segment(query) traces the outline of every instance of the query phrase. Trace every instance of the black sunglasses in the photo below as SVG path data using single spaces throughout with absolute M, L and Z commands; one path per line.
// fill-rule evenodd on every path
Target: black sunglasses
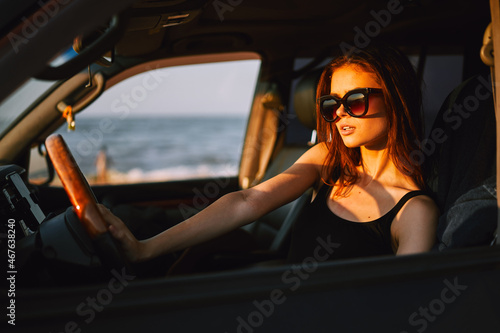
M 317 101 L 319 104 L 320 111 L 323 118 L 328 122 L 334 122 L 339 118 L 336 112 L 342 104 L 348 114 L 353 117 L 362 117 L 367 113 L 369 105 L 368 98 L 369 94 L 374 93 L 382 93 L 384 90 L 377 88 L 360 88 L 349 91 L 345 94 L 343 98 L 340 98 L 330 95 L 321 96 Z

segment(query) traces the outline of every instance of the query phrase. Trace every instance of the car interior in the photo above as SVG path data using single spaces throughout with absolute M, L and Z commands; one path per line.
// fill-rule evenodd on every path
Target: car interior
M 486 332 L 498 327 L 499 267 L 497 181 L 497 124 L 495 114 L 499 94 L 494 85 L 498 62 L 493 56 L 494 41 L 499 40 L 500 9 L 497 1 L 406 0 L 348 1 L 139 0 L 105 1 L 22 0 L 14 3 L 0 2 L 0 73 L 0 169 L 2 192 L 0 210 L 5 224 L 0 225 L 2 258 L 9 258 L 16 278 L 16 326 L 25 331 L 53 330 L 105 332 L 115 328 L 132 331 L 170 327 L 173 331 L 259 331 L 323 331 L 334 326 L 340 331 L 461 331 L 466 328 Z M 306 266 L 291 266 L 284 261 L 290 246 L 290 231 L 303 208 L 311 201 L 312 188 L 296 200 L 239 229 L 217 239 L 140 264 L 127 263 L 95 208 L 98 201 L 109 208 L 141 239 L 148 238 L 185 219 L 227 193 L 248 188 L 281 173 L 316 142 L 316 87 L 323 67 L 336 54 L 366 47 L 371 43 L 384 43 L 398 47 L 409 57 L 422 83 L 425 132 L 421 155 L 414 155 L 425 165 L 431 177 L 428 182 L 440 211 L 436 245 L 429 253 L 407 256 L 386 256 L 317 263 L 309 272 Z M 82 171 L 87 159 L 76 145 L 67 145 L 60 133 L 77 132 L 86 112 L 97 112 L 101 133 L 136 109 L 132 106 L 121 114 L 107 104 L 97 104 L 114 90 L 120 91 L 130 79 L 168 81 L 174 74 L 154 74 L 164 69 L 186 69 L 193 65 L 242 64 L 248 60 L 258 64 L 255 84 L 245 92 L 251 97 L 241 130 L 236 169 L 232 174 L 206 175 L 186 178 L 97 183 Z M 456 302 L 443 301 L 443 290 L 454 290 Z M 133 132 L 122 147 L 126 152 L 138 138 Z M 100 306 L 79 307 L 91 297 L 100 301 Z M 189 82 L 184 88 L 196 100 L 195 83 Z M 417 311 L 425 305 L 432 309 L 433 319 Z M 152 139 L 145 144 L 170 145 L 173 141 Z M 114 293 L 111 281 L 121 281 L 123 288 Z M 441 294 L 442 311 L 433 311 Z M 269 314 L 262 306 L 271 303 Z M 166 97 L 155 102 L 168 104 Z M 37 159 L 38 171 L 32 166 Z

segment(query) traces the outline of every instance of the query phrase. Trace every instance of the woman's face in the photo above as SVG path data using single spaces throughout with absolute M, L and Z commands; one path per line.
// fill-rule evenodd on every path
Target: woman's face
M 378 150 L 386 148 L 388 127 L 387 116 L 387 110 L 384 101 L 383 93 L 373 93 L 369 95 L 369 107 L 366 115 L 360 118 L 350 116 L 345 110 L 343 105 L 336 111 L 339 118 L 335 123 L 336 127 L 346 146 L 350 148 L 361 147 L 372 150 Z M 356 65 L 345 65 L 335 70 L 332 75 L 331 84 L 331 95 L 341 98 L 348 92 L 354 89 L 361 88 L 381 88 L 381 85 L 377 82 L 377 78 L 373 73 L 367 72 L 361 67 Z

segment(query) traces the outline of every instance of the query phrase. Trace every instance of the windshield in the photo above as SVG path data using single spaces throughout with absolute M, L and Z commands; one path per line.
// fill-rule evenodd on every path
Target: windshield
M 0 104 L 0 132 L 3 136 L 4 132 L 13 122 L 17 120 L 30 105 L 39 97 L 51 88 L 57 81 L 44 81 L 35 79 L 31 79 Z
M 68 131 L 68 124 L 64 125 L 56 131 L 63 137 L 90 184 L 116 184 L 163 181 L 181 179 L 237 175 L 239 167 L 247 120 L 252 103 L 261 62 L 255 59 L 184 65 L 158 68 L 137 74 L 119 82 L 103 92 L 101 97 L 75 116 L 75 131 Z M 30 178 L 33 183 L 43 176 L 37 170 L 46 172 L 43 159 L 39 164 L 30 166 Z M 30 160 L 34 163 L 36 154 Z

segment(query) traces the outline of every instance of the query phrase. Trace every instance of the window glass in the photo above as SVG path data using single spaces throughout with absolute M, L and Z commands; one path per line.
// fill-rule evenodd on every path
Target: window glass
M 76 131 L 68 131 L 66 126 L 61 127 L 57 132 L 62 134 L 77 162 L 91 184 L 110 184 L 164 181 L 179 179 L 237 175 L 248 115 L 250 111 L 261 60 L 245 60 L 162 68 L 139 74 L 125 80 L 105 91 L 101 97 L 80 114 L 76 114 Z
M 55 81 L 46 81 L 34 79 L 30 79 L 16 91 L 7 98 L 4 102 L 0 103 L 0 133 L 4 132 L 14 121 L 20 117 L 25 110 L 40 96 L 50 89 L 55 83 Z
M 437 114 L 442 104 L 449 93 L 462 82 L 463 70 L 463 56 L 460 54 L 431 54 L 426 57 L 422 85 L 423 105 L 426 135 L 431 129 Z M 418 60 L 418 56 L 409 56 L 410 60 L 417 66 Z

